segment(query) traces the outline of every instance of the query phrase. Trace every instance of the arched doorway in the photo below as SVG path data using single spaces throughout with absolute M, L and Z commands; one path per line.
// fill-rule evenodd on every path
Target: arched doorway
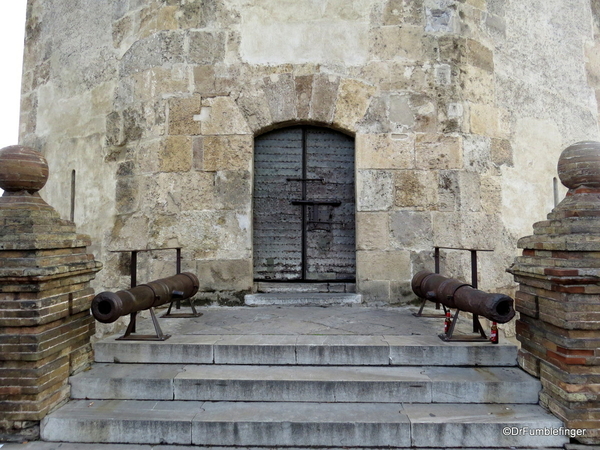
M 308 126 L 295 126 L 272 131 L 257 137 L 255 141 L 254 166 L 254 202 L 253 223 L 254 275 L 255 281 L 350 282 L 355 281 L 355 222 L 354 139 L 342 133 L 330 129 Z

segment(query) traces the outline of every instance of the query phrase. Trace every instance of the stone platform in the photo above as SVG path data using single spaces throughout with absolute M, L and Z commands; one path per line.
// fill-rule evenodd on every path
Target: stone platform
M 412 308 L 326 307 L 271 307 L 202 308 L 203 316 L 191 319 L 159 319 L 164 332 L 173 336 L 166 341 L 115 341 L 116 335 L 95 343 L 97 364 L 91 370 L 71 377 L 72 401 L 47 417 L 42 424 L 42 438 L 48 441 L 67 441 L 85 449 L 85 443 L 137 444 L 114 449 L 162 449 L 161 445 L 196 445 L 205 448 L 335 448 L 525 448 L 560 448 L 569 440 L 563 436 L 504 436 L 504 427 L 560 428 L 561 422 L 537 405 L 539 382 L 516 367 L 517 346 L 504 338 L 499 345 L 470 342 L 444 342 L 436 336 L 443 326 L 443 318 L 413 318 Z M 146 334 L 153 330 L 149 320 L 138 324 L 138 332 Z M 470 331 L 470 321 L 462 320 L 458 332 Z

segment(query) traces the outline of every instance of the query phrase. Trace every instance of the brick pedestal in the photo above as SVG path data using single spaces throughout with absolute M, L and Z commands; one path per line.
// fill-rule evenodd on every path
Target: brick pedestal
M 90 242 L 89 237 L 77 234 L 73 222 L 61 220 L 56 211 L 44 202 L 37 192 L 43 185 L 47 177 L 47 166 L 42 156 L 32 150 L 16 146 L 0 150 L 0 187 L 6 190 L 0 201 L 0 441 L 37 438 L 39 421 L 52 409 L 69 397 L 68 376 L 86 367 L 92 360 L 90 338 L 94 332 L 94 321 L 89 312 L 93 292 L 89 284 L 102 265 L 85 251 Z
M 534 224 L 534 235 L 520 239 L 518 244 L 523 251 L 509 270 L 520 285 L 516 298 L 516 308 L 520 315 L 517 325 L 517 336 L 522 345 L 519 355 L 519 363 L 525 370 L 541 379 L 543 389 L 540 395 L 541 403 L 563 420 L 567 428 L 585 428 L 585 437 L 576 439 L 583 443 L 600 444 L 600 142 L 581 142 L 566 149 L 561 155 L 558 166 L 560 179 L 569 190 L 566 197 L 548 216 L 548 220 Z

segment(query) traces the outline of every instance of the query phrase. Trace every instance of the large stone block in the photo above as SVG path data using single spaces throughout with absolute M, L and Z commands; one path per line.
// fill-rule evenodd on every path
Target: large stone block
M 135 163 L 134 167 L 141 173 L 153 173 L 158 172 L 160 163 L 159 156 L 161 153 L 163 145 L 163 138 L 158 138 L 156 139 L 145 139 L 138 141 Z
M 419 94 L 414 94 L 410 96 L 410 104 L 415 116 L 415 122 L 414 129 L 418 132 L 436 132 L 438 128 L 438 118 L 437 101 L 433 98 L 427 95 Z
M 420 169 L 459 169 L 463 167 L 462 150 L 462 141 L 460 137 L 451 135 L 430 134 L 426 133 L 424 134 L 417 134 L 416 143 L 416 167 Z
M 192 138 L 188 136 L 181 136 L 168 136 L 163 140 L 162 145 L 161 152 L 159 156 L 159 170 L 162 172 L 186 172 L 190 170 L 192 166 Z
M 234 135 L 251 134 L 251 131 L 243 115 L 232 98 L 228 96 L 220 96 L 222 97 L 207 98 L 202 100 L 202 108 L 200 116 L 202 135 Z
M 255 133 L 266 128 L 273 123 L 269 105 L 264 89 L 253 86 L 249 88 L 243 89 L 236 101 L 237 104 L 241 112 L 246 119 L 249 127 Z
M 195 211 L 181 211 L 177 216 L 169 215 L 162 215 L 153 217 L 150 226 L 150 233 L 152 245 L 159 247 L 164 246 L 173 241 L 192 252 L 193 258 L 233 260 L 251 258 L 251 233 L 250 226 L 251 218 L 248 212 L 232 211 L 217 211 L 213 210 Z
M 389 220 L 389 213 L 385 212 L 372 212 L 357 213 L 356 220 L 356 245 L 358 250 L 384 250 L 389 248 L 390 239 Z
M 464 211 L 477 212 L 481 210 L 481 203 L 480 195 L 481 189 L 479 176 L 476 172 L 443 170 L 439 174 L 439 211 Z
M 433 229 L 431 216 L 431 212 L 405 211 L 397 211 L 390 214 L 390 222 L 391 244 L 393 248 L 402 249 L 420 249 L 433 247 Z
M 111 241 L 115 248 L 144 248 L 147 243 L 149 217 L 145 216 L 120 216 L 115 221 L 113 229 L 111 231 Z M 113 262 L 111 257 L 107 257 L 105 260 L 105 264 L 109 265 Z
M 362 281 L 377 281 L 381 280 L 390 281 L 403 281 L 411 277 L 411 271 L 410 252 L 398 250 L 396 251 L 357 251 L 357 272 Z
M 464 166 L 468 171 L 472 171 L 481 174 L 488 174 L 499 175 L 498 165 L 492 156 L 492 142 L 497 140 L 484 136 L 468 134 L 463 137 L 463 146 L 464 150 L 463 155 Z
M 288 73 L 282 74 L 274 74 L 264 78 L 264 85 L 263 89 L 269 106 L 271 117 L 274 123 L 279 123 L 289 121 L 296 120 L 298 116 L 296 102 L 297 104 L 296 86 L 293 74 Z
M 296 76 L 295 79 L 297 100 L 297 115 L 300 120 L 308 120 L 310 113 L 310 107 L 312 96 L 314 77 L 313 75 L 305 75 L 301 76 Z
M 413 129 L 415 124 L 415 114 L 412 109 L 409 101 L 411 96 L 404 94 L 402 95 L 391 95 L 389 102 L 389 119 L 396 124 L 407 129 Z
M 242 260 L 197 260 L 197 273 L 201 284 L 199 288 L 200 291 L 250 291 L 253 282 L 252 261 L 247 258 Z
M 401 25 L 406 24 L 417 25 L 422 25 L 424 19 L 422 11 L 423 5 L 423 0 L 414 0 L 410 2 L 406 2 L 402 0 L 390 0 L 385 7 L 383 15 L 383 21 L 384 25 Z
M 356 123 L 364 117 L 370 102 L 376 91 L 375 87 L 362 82 L 358 80 L 349 79 L 345 79 L 340 82 L 338 91 L 338 95 L 335 107 L 334 125 L 338 126 L 346 130 L 353 131 Z
M 431 218 L 433 227 L 433 239 L 437 246 L 438 245 L 448 247 L 461 247 L 462 242 L 461 225 L 464 218 L 459 214 L 451 212 L 437 212 L 433 211 Z
M 217 93 L 216 90 L 216 74 L 215 67 L 211 65 L 201 65 L 193 67 L 194 91 L 199 93 L 204 96 L 210 96 Z M 221 96 L 225 93 L 220 93 Z
M 170 135 L 196 135 L 200 134 L 200 122 L 193 118 L 200 114 L 201 106 L 201 100 L 200 96 L 193 96 L 191 97 L 176 97 L 169 99 L 168 122 L 168 131 Z
M 484 70 L 491 73 L 494 69 L 493 52 L 479 41 L 471 39 L 467 39 L 466 44 L 466 55 L 468 63 Z
M 388 210 L 392 207 L 394 200 L 394 186 L 393 173 L 390 171 L 376 170 L 359 170 L 357 178 L 357 211 L 383 211 Z
M 394 182 L 395 186 L 394 205 L 401 208 L 409 208 L 419 210 L 427 210 L 436 209 L 438 202 L 438 194 L 437 190 L 438 174 L 434 171 L 412 170 L 399 170 L 394 173 Z
M 117 181 L 115 196 L 116 204 L 116 210 L 121 214 L 134 212 L 138 206 L 139 181 L 137 177 L 120 177 Z
M 183 92 L 187 92 L 189 83 L 188 72 L 180 64 L 170 68 L 160 67 L 155 67 L 133 75 L 133 89 L 135 99 L 144 102 L 152 102 L 158 96 L 168 94 L 176 94 L 180 95 Z
M 206 136 L 199 138 L 197 145 L 200 145 L 202 156 L 202 163 L 201 168 L 206 171 L 239 170 L 249 171 L 252 165 L 253 145 L 253 139 L 251 135 L 224 135 L 222 136 Z
M 328 65 L 345 65 L 354 66 L 364 63 L 368 58 L 367 40 L 371 5 L 370 1 L 342 5 L 337 2 L 315 9 L 309 3 L 299 2 L 285 5 L 275 0 L 268 0 L 259 4 L 251 4 L 237 11 L 241 16 L 241 34 L 240 57 L 244 62 L 254 65 L 267 65 L 274 66 L 301 62 Z
M 392 60 L 396 59 L 421 60 L 423 56 L 423 27 L 407 25 L 405 26 L 384 26 L 372 30 L 372 35 L 370 45 L 370 51 L 373 58 L 377 60 Z M 402 41 L 403 45 L 397 43 Z
M 426 21 L 425 31 L 429 33 L 450 34 L 457 32 L 460 26 L 460 21 L 458 16 L 458 12 L 454 7 L 454 2 L 451 0 L 426 0 L 424 4 Z
M 226 39 L 226 33 L 219 31 L 188 31 L 188 62 L 195 64 L 215 64 L 223 61 L 225 55 Z
M 492 160 L 496 165 L 501 166 L 499 165 L 513 166 L 513 151 L 512 146 L 510 141 L 506 139 L 491 139 L 491 156 Z
M 476 66 L 467 65 L 461 74 L 461 80 L 464 84 L 464 99 L 474 103 L 480 104 L 493 105 L 495 100 L 494 79 L 494 74 Z M 480 127 L 475 129 L 480 132 Z
M 502 194 L 501 181 L 498 177 L 491 176 L 487 177 L 481 177 L 481 190 L 480 194 L 482 211 L 488 214 L 497 214 L 501 212 L 502 198 Z
M 314 76 L 310 109 L 309 118 L 313 120 L 327 124 L 332 123 L 333 121 L 340 80 L 338 76 L 326 74 L 319 74 Z
M 184 62 L 184 34 L 179 31 L 164 31 L 154 34 L 144 39 L 136 41 L 127 51 L 123 56 L 121 62 L 122 74 L 127 75 L 146 70 L 151 68 L 156 67 Z
M 385 80 L 381 86 L 382 90 L 398 91 L 405 90 L 418 90 L 426 83 L 432 83 L 430 71 L 413 61 L 390 61 L 387 63 L 388 69 L 388 79 Z
M 162 173 L 145 177 L 142 195 L 142 204 L 147 214 L 176 214 L 182 211 L 214 209 L 215 198 L 214 173 L 191 171 L 182 175 L 179 182 L 175 183 L 171 173 Z
M 252 200 L 250 193 L 252 190 L 251 182 L 252 180 L 250 171 L 246 170 L 241 170 L 235 171 L 223 171 L 217 172 L 215 179 L 215 197 L 216 203 L 214 206 L 223 209 L 227 209 L 247 211 L 251 210 Z
M 356 130 L 356 134 L 366 134 L 364 135 L 374 134 L 389 133 L 394 128 L 388 119 L 388 99 L 385 97 L 378 96 L 372 98 L 366 113 L 364 117 L 358 122 Z
M 357 169 L 408 169 L 414 167 L 414 145 L 415 139 L 414 134 L 387 134 L 357 134 L 356 139 L 356 165 Z
M 374 281 L 358 280 L 358 289 L 363 297 L 364 302 L 368 304 L 383 304 L 387 305 L 390 301 L 391 295 L 390 281 L 382 280 Z
M 497 138 L 502 137 L 500 132 L 499 123 L 500 112 L 496 107 L 484 104 L 471 104 L 469 109 L 470 125 L 470 129 L 471 133 Z

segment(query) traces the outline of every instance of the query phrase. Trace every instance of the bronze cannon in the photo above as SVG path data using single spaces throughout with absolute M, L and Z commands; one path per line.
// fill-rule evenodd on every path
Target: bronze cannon
M 122 290 L 115 293 L 106 291 L 99 294 L 93 299 L 91 307 L 93 316 L 101 323 L 112 323 L 122 316 L 162 305 L 177 299 L 189 299 L 197 293 L 199 286 L 199 280 L 193 273 L 184 272 L 179 274 L 166 278 L 139 285 L 127 290 Z
M 440 303 L 449 308 L 454 308 L 474 314 L 483 316 L 494 322 L 505 323 L 511 320 L 516 314 L 513 306 L 514 300 L 507 295 L 496 293 L 486 293 L 456 279 L 448 278 L 430 271 L 424 270 L 419 272 L 413 277 L 411 285 L 414 293 L 421 298 Z

